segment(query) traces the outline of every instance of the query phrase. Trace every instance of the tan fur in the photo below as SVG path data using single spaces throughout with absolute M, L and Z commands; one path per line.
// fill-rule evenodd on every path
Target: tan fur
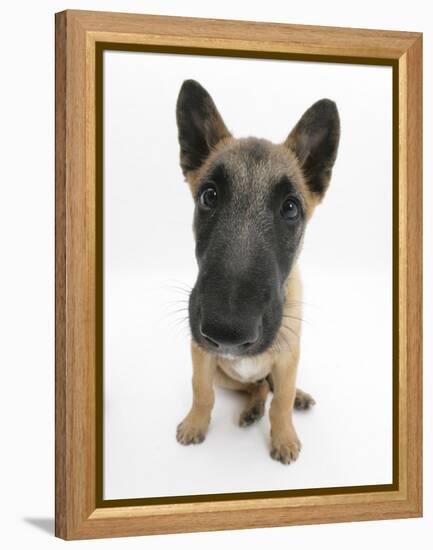
M 216 357 L 207 353 L 192 342 L 191 350 L 193 369 L 192 385 L 193 391 L 193 402 L 189 413 L 179 425 L 177 429 L 177 439 L 181 444 L 199 443 L 203 441 L 206 435 L 214 402 L 214 392 L 213 385 L 216 366 Z

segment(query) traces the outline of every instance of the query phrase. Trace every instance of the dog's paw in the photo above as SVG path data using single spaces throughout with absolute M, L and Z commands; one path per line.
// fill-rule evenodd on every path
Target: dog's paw
M 262 418 L 264 414 L 265 408 L 265 402 L 261 400 L 254 402 L 252 407 L 247 407 L 241 414 L 239 420 L 239 427 L 246 427 L 252 424 Z
M 301 448 L 301 444 L 299 440 L 296 436 L 284 439 L 278 442 L 273 442 L 271 452 L 270 454 L 273 459 L 278 461 L 284 464 L 289 464 L 297 459 L 299 455 Z
M 176 438 L 179 443 L 184 445 L 197 444 L 202 443 L 206 437 L 207 427 L 201 425 L 197 425 L 192 422 L 186 417 L 177 427 Z
M 298 410 L 307 410 L 312 408 L 316 403 L 313 397 L 309 394 L 299 389 L 296 390 L 296 395 L 294 403 L 294 408 Z

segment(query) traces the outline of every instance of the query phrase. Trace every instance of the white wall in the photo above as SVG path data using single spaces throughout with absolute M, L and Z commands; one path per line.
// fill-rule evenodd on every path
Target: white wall
M 0 135 L 2 150 L 0 169 L 0 249 L 2 253 L 0 296 L 1 349 L 0 356 L 3 378 L 0 391 L 0 416 L 2 420 L 1 495 L 0 513 L 3 520 L 2 538 L 6 547 L 12 549 L 31 544 L 33 548 L 50 548 L 64 544 L 52 537 L 54 444 L 54 350 L 53 346 L 54 324 L 54 195 L 53 172 L 54 148 L 54 43 L 53 13 L 66 8 L 108 10 L 297 23 L 425 31 L 425 68 L 432 66 L 432 25 L 427 1 L 413 0 L 410 4 L 397 0 L 392 4 L 366 0 L 362 4 L 332 0 L 289 3 L 285 0 L 247 3 L 222 0 L 218 2 L 180 1 L 72 1 L 68 3 L 52 0 L 44 3 L 18 2 L 3 6 L 1 42 L 2 64 L 0 95 Z M 216 548 L 226 544 L 245 546 L 268 544 L 310 547 L 315 544 L 336 549 L 363 548 L 372 541 L 378 546 L 384 543 L 396 549 L 405 548 L 427 534 L 433 523 L 432 471 L 425 467 L 425 517 L 421 519 L 232 532 L 85 542 L 80 547 L 137 547 L 146 544 L 148 548 L 187 546 L 191 549 L 203 547 Z M 426 252 L 432 250 L 432 193 L 429 184 L 432 178 L 431 157 L 426 154 L 425 173 L 425 281 L 432 279 L 432 260 Z M 425 399 L 425 464 L 432 464 L 432 404 Z M 432 105 L 425 101 L 425 152 L 432 148 Z M 432 292 L 426 284 L 425 295 L 425 332 L 428 337 L 432 327 Z M 427 337 L 425 346 L 425 388 L 431 388 L 432 378 L 429 367 L 432 357 L 431 339 Z M 432 77 L 430 71 L 425 78 L 425 98 L 432 98 Z

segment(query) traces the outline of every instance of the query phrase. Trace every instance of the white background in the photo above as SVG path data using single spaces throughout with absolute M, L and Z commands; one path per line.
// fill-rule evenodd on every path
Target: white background
M 104 497 L 109 499 L 190 494 L 381 484 L 392 483 L 392 68 L 383 67 L 117 52 L 104 53 Z M 175 104 L 181 84 L 185 78 L 195 78 L 207 88 L 234 136 L 258 135 L 281 143 L 309 105 L 326 96 L 337 102 L 342 130 L 338 156 L 328 193 L 309 224 L 300 261 L 304 289 L 301 358 L 297 385 L 313 393 L 318 404 L 311 413 L 295 413 L 295 422 L 303 447 L 299 460 L 287 468 L 269 458 L 269 425 L 268 416 L 251 428 L 240 430 L 236 422 L 246 397 L 218 389 L 209 435 L 203 445 L 184 448 L 175 441 L 175 427 L 191 406 L 191 366 L 186 311 L 187 294 L 178 287 L 193 286 L 197 274 L 191 224 L 193 203 L 179 166 Z
M 431 21 L 429 3 L 415 0 L 410 3 L 395 1 L 392 5 L 370 0 L 356 4 L 333 0 L 289 4 L 275 0 L 245 4 L 220 0 L 219 4 L 188 1 L 72 1 L 68 2 L 48 1 L 44 3 L 18 2 L 3 6 L 2 57 L 2 78 L 0 107 L 2 158 L 0 165 L 1 198 L 0 212 L 2 264 L 0 293 L 2 345 L 0 349 L 3 380 L 1 385 L 0 416 L 2 424 L 1 489 L 2 544 L 8 548 L 50 548 L 63 546 L 63 542 L 52 537 L 54 481 L 54 228 L 54 71 L 53 12 L 67 8 L 121 10 L 133 12 L 291 22 L 300 23 L 424 31 L 425 69 L 432 66 Z M 391 546 L 396 549 L 404 549 L 415 544 L 422 548 L 433 524 L 432 443 L 433 404 L 430 399 L 432 347 L 431 338 L 433 305 L 431 287 L 427 284 L 425 290 L 425 377 L 426 397 L 424 411 L 425 439 L 425 506 L 423 519 L 268 529 L 68 543 L 79 547 L 145 548 L 216 548 L 231 544 L 241 548 L 268 545 L 291 546 L 364 549 L 366 545 Z M 432 102 L 425 101 L 425 281 L 432 280 L 432 190 L 432 166 L 429 152 L 432 148 Z M 433 97 L 431 70 L 425 76 L 425 98 Z

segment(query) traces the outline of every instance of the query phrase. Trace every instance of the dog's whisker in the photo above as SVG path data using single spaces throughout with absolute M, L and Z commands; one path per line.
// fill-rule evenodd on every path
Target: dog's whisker
M 282 332 L 279 333 L 280 338 L 284 339 L 283 340 L 289 348 L 290 350 L 290 345 L 288 340 Z
M 183 300 L 173 300 L 166 302 L 166 305 L 179 304 L 188 304 L 189 302 L 189 300 L 185 299 L 186 300 L 182 299 Z
M 185 323 L 187 323 L 189 321 L 189 317 L 187 316 L 176 320 L 174 323 L 175 325 L 179 325 Z
M 314 304 L 307 302 L 303 300 L 285 300 L 285 305 L 290 305 L 288 304 L 295 305 L 301 305 L 314 306 Z
M 188 308 L 179 308 L 179 309 L 167 311 L 164 316 L 172 318 L 178 316 L 178 315 L 187 312 L 188 314 Z
M 285 306 L 294 306 L 295 308 L 298 307 L 305 306 L 313 308 L 318 308 L 319 306 L 310 302 L 301 301 L 295 300 L 286 300 L 284 303 Z
M 179 304 L 188 304 L 189 302 L 189 300 L 187 299 L 176 299 L 174 300 L 168 300 L 164 302 L 164 305 Z
M 303 322 L 307 322 L 306 320 L 300 317 L 289 315 L 282 315 L 283 318 L 286 318 L 295 320 Z
M 189 289 L 179 287 L 175 287 L 174 286 L 170 287 L 165 287 L 173 291 L 174 289 L 174 291 L 182 293 L 188 295 L 190 294 L 191 290 Z
M 174 322 L 172 324 L 172 329 L 176 334 L 178 336 L 182 336 L 182 338 L 191 338 L 191 335 L 189 323 L 189 319 L 186 317 L 184 318 L 178 319 Z
M 274 352 L 278 354 L 281 353 L 283 347 L 283 343 L 287 347 L 291 355 L 293 355 L 293 352 L 289 343 L 287 340 L 281 333 L 278 333 L 274 343 L 271 347 L 272 352 Z
M 297 333 L 297 332 L 287 325 L 282 324 L 281 326 L 286 329 L 290 331 L 292 333 L 298 338 L 300 338 L 300 334 Z
M 183 280 L 175 279 L 166 279 L 162 282 L 169 284 L 172 284 L 183 285 L 187 287 L 192 288 L 190 285 Z
M 192 289 L 192 286 L 184 281 L 172 279 L 167 279 L 169 280 L 162 280 L 161 279 L 160 284 L 162 288 L 181 288 Z

